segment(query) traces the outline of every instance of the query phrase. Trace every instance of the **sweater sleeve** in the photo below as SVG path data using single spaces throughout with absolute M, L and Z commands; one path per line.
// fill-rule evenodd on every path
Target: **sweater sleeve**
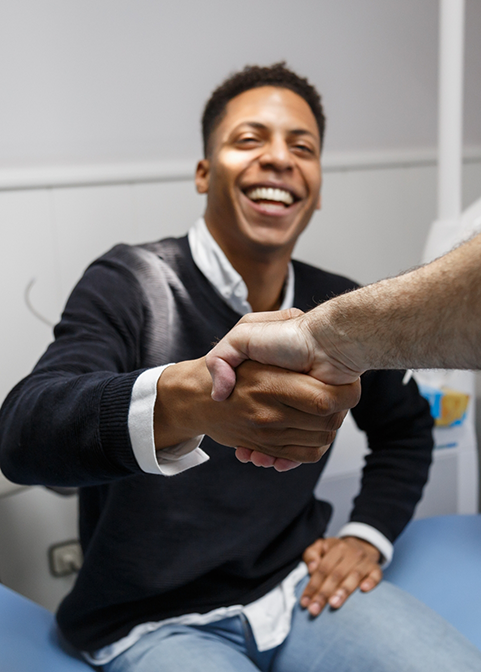
M 72 486 L 94 485 L 141 472 L 133 453 L 128 430 L 128 417 L 132 388 L 142 370 L 142 334 L 146 313 L 142 289 L 136 277 L 129 269 L 125 253 L 116 256 L 115 249 L 90 266 L 70 296 L 60 322 L 54 330 L 55 339 L 29 376 L 22 380 L 8 395 L 0 412 L 0 467 L 8 478 L 18 483 Z
M 370 451 L 366 458 L 360 493 L 355 499 L 350 521 L 365 523 L 377 529 L 392 543 L 410 520 L 426 483 L 432 458 L 433 441 L 432 436 L 433 421 L 431 417 L 428 404 L 419 393 L 415 382 L 412 378 L 406 386 L 402 382 L 404 371 L 371 371 L 363 375 L 361 401 L 352 412 L 358 427 L 366 432 Z

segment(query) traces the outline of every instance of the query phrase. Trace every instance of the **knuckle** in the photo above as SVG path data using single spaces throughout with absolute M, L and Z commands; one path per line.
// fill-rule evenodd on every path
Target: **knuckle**
M 310 447 L 307 448 L 303 447 L 297 447 L 290 445 L 292 446 L 284 446 L 282 450 L 285 454 L 285 456 L 294 459 L 303 463 L 314 463 L 318 461 L 322 456 L 324 451 L 320 448 Z
M 285 310 L 286 317 L 290 319 L 298 317 L 304 314 L 302 310 L 295 307 L 291 307 L 291 308 Z
M 258 317 L 256 317 L 256 315 L 252 313 L 247 313 L 241 317 L 236 326 L 243 324 L 250 323 L 257 321 L 259 321 Z
M 272 426 L 273 422 L 273 416 L 271 412 L 267 409 L 260 407 L 251 410 L 250 419 L 251 423 L 256 429 L 260 430 L 264 430 Z
M 313 587 L 317 592 L 325 580 L 325 573 L 322 571 L 318 570 L 312 575 L 311 579 L 311 583 Z
M 351 571 L 350 576 L 351 580 L 357 584 L 355 585 L 358 585 L 362 579 L 363 575 L 359 570 L 355 569 L 356 570 Z
M 331 415 L 334 411 L 331 397 L 322 390 L 315 395 L 314 402 L 317 413 L 322 416 Z
M 312 599 L 320 604 L 324 604 L 327 602 L 328 596 L 322 591 L 318 591 L 314 596 Z
M 329 431 L 325 433 L 324 440 L 325 438 L 325 444 L 323 445 L 330 445 L 334 442 L 336 435 L 337 432 L 335 431 Z
M 333 414 L 327 418 L 327 429 L 333 431 L 337 431 L 342 426 L 346 413 L 342 413 L 338 412 Z
M 306 587 L 304 594 L 311 598 L 317 592 L 320 585 L 318 580 L 315 574 L 313 574 L 309 583 Z
M 342 581 L 344 577 L 341 573 L 340 571 L 334 569 L 331 573 L 330 576 L 331 582 L 337 585 Z

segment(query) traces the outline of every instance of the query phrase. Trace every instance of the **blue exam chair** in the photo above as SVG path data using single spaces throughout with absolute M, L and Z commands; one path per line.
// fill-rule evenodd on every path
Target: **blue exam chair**
M 395 552 L 392 564 L 385 570 L 385 578 L 414 596 L 426 604 L 452 624 L 468 639 L 481 650 L 481 515 L 450 515 L 417 520 L 410 523 L 395 544 Z
M 49 611 L 14 592 L 0 584 L 0 671 L 5 672 L 93 672 L 89 665 L 68 652 L 59 641 L 55 626 L 54 617 Z

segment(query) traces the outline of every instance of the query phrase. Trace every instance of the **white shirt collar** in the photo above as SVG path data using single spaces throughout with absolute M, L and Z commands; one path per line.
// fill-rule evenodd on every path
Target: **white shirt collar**
M 220 247 L 214 239 L 208 229 L 203 218 L 199 218 L 188 232 L 188 241 L 195 264 L 208 280 L 219 295 L 234 311 L 241 315 L 253 312 L 252 308 L 247 299 L 248 289 L 242 277 L 233 267 Z M 291 262 L 289 262 L 284 294 L 281 310 L 293 307 L 294 297 L 294 270 Z

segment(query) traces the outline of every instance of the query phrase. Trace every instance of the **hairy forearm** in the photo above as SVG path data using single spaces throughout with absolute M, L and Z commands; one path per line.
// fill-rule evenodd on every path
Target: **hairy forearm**
M 481 368 L 481 235 L 432 263 L 409 273 L 377 283 L 337 298 L 313 310 L 302 319 L 317 341 L 345 364 L 359 370 L 375 368 Z

